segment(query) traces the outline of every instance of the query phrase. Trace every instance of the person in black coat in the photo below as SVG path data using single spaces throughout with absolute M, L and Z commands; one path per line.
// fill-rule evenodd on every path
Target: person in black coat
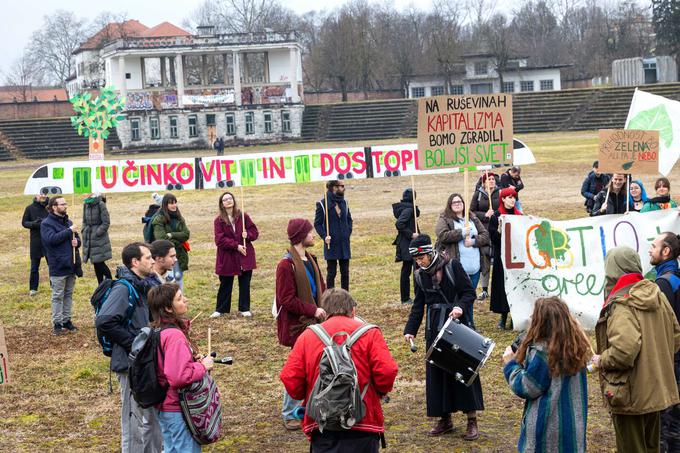
M 627 180 L 627 175 L 618 173 L 614 173 L 609 183 L 594 199 L 594 204 L 591 212 L 591 216 L 611 214 L 624 214 L 628 209 L 628 200 L 629 190 Z
M 584 205 L 588 213 L 590 214 L 594 205 L 594 199 L 598 193 L 605 189 L 610 180 L 611 175 L 599 172 L 599 162 L 594 160 L 592 171 L 589 172 L 582 184 L 581 191 L 582 196 L 585 198 Z
M 447 319 L 456 317 L 462 323 L 472 328 L 470 315 L 475 299 L 475 292 L 468 277 L 459 261 L 444 256 L 435 250 L 428 235 L 421 234 L 411 241 L 409 251 L 420 268 L 416 272 L 415 299 L 403 333 L 407 342 L 412 341 L 417 334 L 424 315 L 427 316 L 425 336 L 426 346 L 429 350 Z M 467 414 L 467 429 L 463 436 L 464 440 L 474 440 L 479 436 L 475 411 L 484 410 L 481 382 L 478 376 L 469 388 L 456 380 L 454 376 L 431 364 L 426 362 L 426 388 L 427 416 L 439 418 L 429 435 L 438 436 L 454 429 L 450 413 L 461 411 Z
M 518 166 L 513 166 L 500 176 L 500 180 L 499 185 L 500 189 L 512 187 L 519 193 L 524 187 L 524 185 L 520 175 L 522 169 Z
M 326 198 L 330 208 L 330 214 L 328 218 L 328 227 L 330 231 L 326 232 L 326 199 L 321 199 L 316 205 L 314 227 L 320 237 L 324 239 L 324 257 L 327 262 L 327 273 L 326 284 L 328 288 L 333 288 L 338 264 L 340 265 L 341 283 L 341 288 L 349 292 L 349 262 L 351 258 L 350 239 L 352 232 L 352 219 L 348 204 L 344 197 L 345 187 L 343 181 L 331 180 L 326 184 L 327 192 Z
M 413 302 L 410 296 L 410 286 L 411 272 L 414 266 L 414 261 L 408 250 L 410 242 L 418 235 L 413 210 L 414 205 L 413 198 L 413 192 L 411 188 L 407 188 L 403 193 L 401 201 L 392 205 L 393 210 L 393 214 L 396 220 L 395 225 L 398 234 L 392 244 L 396 246 L 396 253 L 395 262 L 402 262 L 400 278 L 400 295 L 402 304 L 409 304 Z M 416 216 L 419 217 L 420 213 L 419 209 L 416 205 Z
M 38 293 L 39 279 L 39 269 L 41 259 L 44 255 L 40 234 L 40 225 L 43 219 L 47 217 L 48 213 L 47 209 L 48 197 L 41 193 L 36 196 L 31 204 L 25 208 L 22 220 L 22 226 L 30 231 L 30 257 L 31 265 L 29 279 L 29 295 L 33 296 Z
M 480 183 L 474 193 L 470 205 L 470 211 L 475 214 L 482 223 L 484 227 L 488 230 L 489 220 L 493 213 L 498 207 L 500 202 L 499 197 L 500 190 L 497 186 L 497 176 L 489 172 L 485 172 L 480 179 Z M 488 291 L 490 272 L 490 266 L 481 266 L 486 272 L 483 271 L 480 279 L 482 290 L 477 300 L 485 300 L 488 296 Z M 482 259 L 490 261 L 491 257 L 483 254 Z M 491 246 L 488 251 L 492 253 Z
M 502 330 L 506 330 L 507 317 L 510 310 L 505 289 L 504 270 L 501 258 L 501 243 L 502 233 L 501 231 L 502 223 L 499 216 L 504 215 L 522 215 L 521 211 L 516 205 L 516 191 L 512 188 L 501 189 L 500 196 L 501 202 L 498 208 L 491 217 L 489 223 L 489 233 L 493 247 L 493 263 L 490 302 L 490 307 L 491 311 L 501 314 L 500 319 L 497 327 Z

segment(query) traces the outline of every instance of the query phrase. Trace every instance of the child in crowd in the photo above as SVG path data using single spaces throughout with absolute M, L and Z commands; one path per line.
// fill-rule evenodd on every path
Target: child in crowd
M 550 452 L 559 451 L 582 452 L 586 451 L 587 399 L 587 387 L 586 366 L 592 355 L 592 349 L 584 332 L 570 313 L 566 303 L 558 297 L 539 298 L 535 304 L 530 326 L 516 353 L 508 346 L 503 356 L 505 377 L 512 391 L 518 396 L 526 400 L 517 451 L 524 452 Z
M 188 308 L 188 302 L 178 285 L 173 283 L 167 283 L 150 289 L 148 296 L 148 302 L 153 321 L 150 326 L 164 328 L 161 332 L 157 372 L 159 384 L 168 386 L 165 400 L 156 407 L 163 438 L 164 453 L 185 453 L 201 452 L 201 447 L 193 438 L 182 416 L 179 400 L 179 390 L 203 378 L 206 372 L 213 368 L 213 360 L 210 356 L 204 357 L 195 354 L 196 348 L 189 335 L 190 322 L 186 315 Z

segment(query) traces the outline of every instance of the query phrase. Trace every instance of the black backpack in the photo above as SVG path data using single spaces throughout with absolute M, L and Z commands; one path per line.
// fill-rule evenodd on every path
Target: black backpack
M 147 244 L 151 244 L 154 240 L 154 236 L 152 223 L 158 212 L 161 207 L 156 204 L 151 204 L 146 212 L 144 217 L 142 217 L 142 222 L 144 223 L 143 232 L 143 236 L 144 240 Z
M 128 289 L 128 307 L 125 313 L 125 322 L 129 324 L 132 322 L 132 316 L 134 312 L 136 303 L 140 300 L 139 294 L 129 281 L 122 279 L 112 280 L 107 278 L 103 280 L 95 290 L 91 297 L 90 302 L 95 312 L 95 318 L 98 316 L 111 291 L 116 284 L 124 284 Z M 97 328 L 97 339 L 102 348 L 103 355 L 111 358 L 113 345 L 110 339 L 103 335 Z
M 160 346 L 160 333 L 164 328 L 156 328 L 144 327 L 133 341 L 129 355 L 129 361 L 128 376 L 131 392 L 133 397 L 140 407 L 144 408 L 148 408 L 163 402 L 166 396 L 168 386 L 162 386 L 158 381 L 157 375 L 158 363 L 158 351 L 163 352 Z

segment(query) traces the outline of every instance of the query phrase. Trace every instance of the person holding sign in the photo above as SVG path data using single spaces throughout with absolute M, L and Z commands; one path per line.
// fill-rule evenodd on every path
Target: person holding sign
M 341 288 L 349 292 L 349 262 L 351 258 L 350 239 L 353 223 L 348 204 L 344 197 L 345 187 L 343 181 L 331 180 L 326 184 L 327 195 L 316 204 L 314 227 L 321 238 L 324 238 L 324 257 L 327 262 L 327 273 L 326 284 L 328 288 L 333 288 L 337 272 L 338 262 L 340 266 L 341 282 Z
M 478 217 L 483 225 L 488 231 L 489 221 L 495 210 L 499 208 L 500 199 L 499 196 L 500 191 L 497 186 L 496 175 L 492 173 L 485 172 L 480 179 L 481 184 L 476 189 L 471 201 L 470 211 Z M 483 266 L 481 277 L 482 291 L 477 300 L 485 300 L 488 296 L 489 270 L 490 266 Z M 490 261 L 490 254 L 483 254 L 482 259 Z M 492 249 L 487 252 L 491 253 Z
M 490 310 L 501 315 L 497 327 L 502 330 L 506 329 L 507 318 L 510 311 L 505 290 L 505 284 L 503 263 L 501 259 L 502 219 L 501 215 L 522 215 L 521 211 L 516 205 L 516 191 L 512 188 L 505 188 L 500 193 L 500 197 L 501 203 L 498 209 L 492 215 L 489 222 L 489 233 L 493 247 L 493 272 L 491 293 L 490 300 Z
M 258 238 L 259 234 L 257 227 L 246 212 L 242 212 L 238 207 L 234 195 L 230 192 L 224 192 L 219 199 L 218 215 L 214 221 L 214 240 L 217 247 L 216 264 L 216 273 L 219 277 L 220 285 L 217 295 L 216 310 L 210 317 L 215 318 L 230 312 L 234 276 L 238 276 L 239 293 L 238 312 L 245 317 L 252 316 L 250 309 L 250 283 L 253 271 L 256 267 L 255 251 L 252 242 Z
M 435 234 L 440 245 L 450 258 L 460 261 L 465 271 L 470 278 L 473 289 L 476 289 L 480 276 L 484 272 L 489 273 L 489 261 L 482 258 L 484 252 L 487 255 L 490 241 L 489 234 L 475 214 L 470 216 L 469 222 L 466 222 L 466 208 L 462 196 L 457 193 L 453 193 L 448 198 L 444 211 L 440 214 L 435 227 Z M 473 312 L 471 308 L 470 315 L 474 326 Z
M 597 194 L 594 200 L 594 204 L 591 216 L 615 214 L 623 214 L 627 211 L 628 197 L 628 192 L 627 175 L 620 173 L 614 173 L 606 189 Z
M 670 181 L 664 177 L 656 179 L 655 186 L 655 191 L 657 196 L 646 201 L 640 212 L 646 212 L 674 208 L 678 206 L 676 202 L 670 198 Z
M 402 262 L 400 278 L 400 292 L 402 304 L 409 304 L 413 302 L 410 296 L 410 282 L 412 269 L 414 268 L 414 262 L 412 257 L 408 251 L 409 244 L 418 234 L 416 226 L 416 218 L 421 214 L 419 209 L 416 205 L 416 216 L 414 216 L 413 208 L 414 204 L 413 199 L 413 189 L 407 188 L 403 193 L 401 201 L 392 205 L 393 210 L 393 214 L 396 220 L 395 225 L 398 234 L 392 244 L 396 246 L 396 262 Z
M 404 338 L 408 344 L 416 337 L 424 316 L 426 316 L 426 330 L 424 335 L 427 349 L 431 346 L 448 318 L 455 318 L 472 329 L 470 314 L 475 298 L 475 292 L 460 262 L 445 256 L 433 247 L 431 239 L 428 235 L 420 234 L 410 243 L 409 251 L 420 268 L 416 272 L 415 299 L 404 330 Z M 467 428 L 462 437 L 466 440 L 474 440 L 478 438 L 477 411 L 484 409 L 482 388 L 480 378 L 475 379 L 469 388 L 455 379 L 453 375 L 426 361 L 426 390 L 427 416 L 439 418 L 428 434 L 432 436 L 438 436 L 454 430 L 451 413 L 462 410 L 467 416 Z
M 645 203 L 649 200 L 643 184 L 641 180 L 635 180 L 630 182 L 630 192 L 629 209 L 632 211 L 640 212 Z

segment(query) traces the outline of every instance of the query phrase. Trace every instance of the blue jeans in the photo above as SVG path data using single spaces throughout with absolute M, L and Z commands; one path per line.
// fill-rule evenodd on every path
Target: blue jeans
M 480 279 L 481 274 L 481 270 L 476 273 L 471 275 L 468 275 L 471 281 L 473 289 L 476 291 L 477 286 Z M 474 327 L 474 302 L 470 305 L 470 310 L 469 317 L 472 324 Z
M 179 285 L 181 290 L 183 291 L 184 290 L 183 283 L 183 273 L 184 273 L 181 268 L 179 261 L 177 261 L 173 267 L 173 272 L 175 281 L 173 282 Z
M 301 405 L 302 401 L 293 399 L 287 392 L 284 386 L 282 416 L 284 421 L 296 419 L 294 412 L 297 407 Z
M 157 411 L 158 420 L 160 425 L 163 438 L 163 443 L 164 453 L 201 453 L 201 447 L 193 438 L 183 418 L 181 412 L 171 412 Z

